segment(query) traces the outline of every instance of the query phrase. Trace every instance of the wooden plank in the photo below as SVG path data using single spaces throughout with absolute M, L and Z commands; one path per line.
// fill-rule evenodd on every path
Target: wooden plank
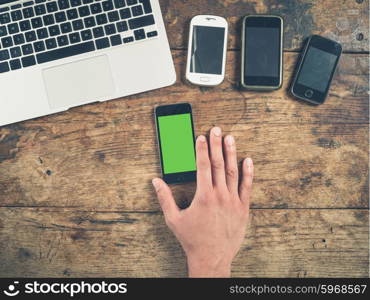
M 20 137 L 14 149 L 9 150 L 9 158 L 1 163 L 0 180 L 0 204 L 10 206 L 70 206 L 108 210 L 149 211 L 158 209 L 158 204 L 150 182 L 152 178 L 159 175 L 159 165 L 153 128 L 148 117 L 142 123 L 131 126 L 107 126 L 91 130 L 80 130 L 57 137 L 50 135 L 49 131 Z M 292 125 L 249 124 L 244 119 L 234 124 L 229 125 L 221 123 L 227 132 L 235 135 L 239 148 L 239 160 L 249 155 L 255 160 L 256 172 L 253 198 L 252 207 L 290 208 L 329 207 L 368 207 L 368 126 L 359 124 L 315 125 L 300 124 Z M 175 197 L 184 205 L 193 197 L 194 184 L 173 186 Z M 197 115 L 197 134 L 206 133 L 213 124 Z
M 161 5 L 169 37 L 170 44 L 172 48 L 182 49 L 187 48 L 189 24 L 192 17 L 201 14 L 211 14 L 226 17 L 229 23 L 229 49 L 240 49 L 240 40 L 241 20 L 243 16 L 254 14 L 274 14 L 282 16 L 285 21 L 285 50 L 297 50 L 301 48 L 303 40 L 313 34 L 319 34 L 336 40 L 342 43 L 345 51 L 369 51 L 369 4 L 368 0 L 360 1 L 354 0 L 346 1 L 328 0 L 324 1 L 296 0 L 287 0 L 283 1 L 273 0 L 256 1 L 252 0 L 212 1 L 212 5 L 206 0 L 174 1 L 160 0 Z
M 0 208 L 0 277 L 94 277 L 165 277 L 169 276 L 178 277 L 186 276 L 186 268 L 184 255 L 177 241 L 165 226 L 161 213 L 144 214 L 140 213 L 123 213 L 85 212 L 68 209 Z M 253 210 L 251 224 L 242 248 L 233 265 L 233 276 L 247 277 L 368 277 L 368 236 L 368 210 Z

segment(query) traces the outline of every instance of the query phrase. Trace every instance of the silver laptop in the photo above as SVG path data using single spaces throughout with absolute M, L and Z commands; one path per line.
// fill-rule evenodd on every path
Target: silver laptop
M 0 0 L 0 126 L 7 124 L 63 111 L 73 107 L 93 102 L 109 100 L 171 85 L 176 81 L 176 75 L 158 0 L 38 0 L 28 1 Z

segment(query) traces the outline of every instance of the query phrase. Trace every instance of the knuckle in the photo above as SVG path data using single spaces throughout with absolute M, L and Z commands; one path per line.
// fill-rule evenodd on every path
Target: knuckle
M 215 169 L 223 169 L 224 167 L 224 162 L 222 160 L 218 159 L 212 159 L 212 167 Z
M 236 179 L 238 176 L 238 170 L 235 168 L 228 168 L 226 171 L 226 175 L 231 178 L 234 179 Z

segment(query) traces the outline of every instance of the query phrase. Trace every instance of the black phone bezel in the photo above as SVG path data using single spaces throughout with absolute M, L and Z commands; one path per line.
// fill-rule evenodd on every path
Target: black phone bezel
M 317 105 L 324 103 L 328 95 L 333 78 L 342 53 L 342 46 L 338 43 L 329 39 L 317 35 L 313 35 L 308 40 L 305 48 L 297 71 L 291 87 L 291 93 L 296 97 L 302 100 L 304 100 Z M 326 52 L 337 56 L 336 61 L 332 70 L 325 92 L 322 92 L 311 87 L 306 86 L 298 83 L 298 78 L 299 78 L 304 64 L 306 60 L 307 54 L 310 47 L 314 47 L 321 50 Z
M 165 174 L 164 172 L 162 151 L 161 144 L 161 139 L 159 127 L 158 117 L 165 116 L 183 114 L 190 113 L 194 144 L 195 149 L 195 137 L 192 110 L 191 104 L 187 103 L 181 103 L 177 104 L 169 105 L 159 106 L 155 108 L 155 113 L 156 127 L 158 143 L 159 153 L 161 165 L 162 177 L 165 182 L 169 184 L 181 183 L 190 182 L 194 182 L 196 179 L 196 170 L 194 171 L 177 173 Z
M 248 16 L 244 21 L 244 36 L 243 38 L 246 44 L 246 39 L 247 31 L 248 27 L 271 28 L 275 28 L 279 29 L 279 38 L 280 36 L 279 50 L 280 56 L 278 69 L 279 69 L 279 77 L 259 76 L 247 76 L 246 67 L 244 66 L 243 82 L 245 86 L 251 87 L 262 88 L 272 88 L 276 89 L 281 87 L 282 83 L 282 37 L 283 27 L 282 29 L 283 22 L 282 18 L 277 16 Z M 245 64 L 247 52 L 249 52 L 245 48 L 243 63 Z

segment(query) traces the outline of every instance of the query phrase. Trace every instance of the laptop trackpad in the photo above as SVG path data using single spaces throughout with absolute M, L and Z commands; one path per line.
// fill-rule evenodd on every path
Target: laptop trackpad
M 43 76 L 51 109 L 67 108 L 84 104 L 89 102 L 93 102 L 106 99 L 113 96 L 115 88 L 112 77 L 109 61 L 106 55 L 95 57 L 50 68 L 43 70 Z

